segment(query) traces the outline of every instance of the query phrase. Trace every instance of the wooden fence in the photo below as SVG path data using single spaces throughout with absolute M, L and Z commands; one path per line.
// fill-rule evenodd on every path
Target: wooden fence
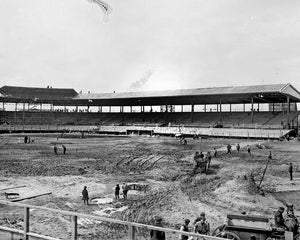
M 24 208 L 24 224 L 22 230 L 0 226 L 0 235 L 2 231 L 3 232 L 10 234 L 10 239 L 12 240 L 17 239 L 13 237 L 17 235 L 19 240 L 21 235 L 23 236 L 22 240 L 36 239 L 49 240 L 60 240 L 59 236 L 53 237 L 48 236 L 31 232 L 30 229 L 30 209 L 37 209 L 45 211 L 52 213 L 62 214 L 67 216 L 71 216 L 72 220 L 72 225 L 71 240 L 78 240 L 78 218 L 94 219 L 95 220 L 106 222 L 119 224 L 127 227 L 127 240 L 137 240 L 136 231 L 138 228 L 142 228 L 150 232 L 151 229 L 156 230 L 164 231 L 168 237 L 168 238 L 173 240 L 178 239 L 179 234 L 185 233 L 184 235 L 196 237 L 196 239 L 203 240 L 224 240 L 224 239 L 211 236 L 204 235 L 200 235 L 195 233 L 188 232 L 184 232 L 177 230 L 148 225 L 132 222 L 128 222 L 115 219 L 102 217 L 94 215 L 89 215 L 80 213 L 61 210 L 48 208 L 44 207 L 18 203 L 0 200 L 0 208 L 4 207 L 3 205 Z

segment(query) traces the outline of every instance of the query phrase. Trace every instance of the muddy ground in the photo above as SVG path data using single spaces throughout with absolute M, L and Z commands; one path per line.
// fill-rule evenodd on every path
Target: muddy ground
M 18 193 L 21 198 L 49 192 L 52 194 L 22 201 L 24 203 L 115 218 L 143 223 L 151 224 L 155 215 L 163 216 L 165 227 L 176 228 L 186 218 L 193 220 L 204 210 L 212 230 L 226 220 L 226 214 L 246 212 L 248 214 L 265 216 L 272 218 L 274 211 L 286 201 L 295 204 L 296 215 L 300 216 L 300 176 L 299 169 L 300 149 L 298 140 L 284 141 L 264 141 L 211 138 L 199 140 L 187 139 L 188 145 L 182 145 L 176 138 L 168 137 L 88 135 L 81 139 L 79 134 L 67 134 L 62 138 L 55 134 L 29 134 L 34 143 L 24 144 L 24 135 L 0 135 L 0 199 L 5 200 L 4 192 Z M 63 239 L 69 239 L 71 232 L 70 217 L 45 212 L 35 209 L 31 210 L 31 231 Z M 86 219 L 79 219 L 79 239 L 124 239 L 125 230 L 118 226 L 108 226 L 104 223 Z M 110 203 L 85 206 L 81 199 L 81 191 L 86 185 L 91 198 L 114 198 L 114 185 L 124 183 L 140 183 L 149 185 L 148 192 L 130 191 L 128 201 L 121 200 Z M 203 173 L 192 175 L 193 156 L 196 151 L 212 151 L 214 147 L 219 149 L 219 156 L 212 159 L 211 166 L 207 174 Z M 23 209 L 1 206 L 0 225 L 22 229 L 23 217 Z M 270 162 L 262 186 L 265 196 L 258 192 L 250 176 L 254 176 L 255 184 L 259 184 L 270 150 L 274 158 Z M 294 181 L 289 181 L 288 165 L 291 161 L 295 165 Z M 229 143 L 234 146 L 232 155 L 226 154 L 224 146 Z M 247 154 L 245 145 L 251 145 L 252 155 Z M 235 149 L 236 142 L 242 146 L 239 155 Z M 62 144 L 67 147 L 66 156 L 62 154 Z M 58 155 L 54 154 L 53 147 L 55 143 L 58 147 Z M 1 190 L 17 186 L 23 187 L 6 190 Z M 260 141 L 262 149 L 256 147 Z

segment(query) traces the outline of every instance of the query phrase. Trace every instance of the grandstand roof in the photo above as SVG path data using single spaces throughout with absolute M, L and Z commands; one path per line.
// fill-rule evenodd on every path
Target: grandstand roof
M 217 87 L 207 88 L 187 89 L 163 91 L 131 92 L 91 94 L 79 94 L 73 89 L 43 88 L 16 87 L 10 86 L 5 86 L 0 89 L 0 101 L 13 101 L 18 102 L 27 101 L 31 101 L 47 103 L 51 102 L 56 105 L 83 106 L 130 106 L 173 105 L 206 104 L 216 104 L 220 103 L 225 104 L 251 103 L 252 96 L 254 103 L 275 103 L 286 102 L 288 96 L 291 102 L 300 102 L 300 92 L 290 84 L 272 84 L 270 85 L 239 86 L 233 87 Z
M 22 100 L 29 100 L 39 102 L 57 101 L 57 100 L 61 101 L 62 100 L 72 99 L 74 97 L 78 95 L 78 93 L 73 89 L 50 88 L 49 87 L 45 88 L 38 88 L 24 87 L 8 86 L 4 86 L 0 88 L 1 99 L 2 98 L 9 100 L 19 101 Z
M 289 96 L 291 102 L 300 102 L 300 93 L 290 84 L 273 84 L 271 85 L 239 86 L 235 87 L 217 87 L 209 88 L 187 89 L 178 90 L 160 91 L 134 92 L 111 93 L 95 94 L 87 93 L 89 94 L 80 94 L 72 100 L 80 105 L 83 101 L 87 105 L 94 105 L 127 106 L 155 105 L 171 104 L 175 105 L 188 104 L 216 104 L 221 102 L 225 104 L 228 103 L 250 103 L 252 95 L 255 103 L 287 102 L 286 97 Z

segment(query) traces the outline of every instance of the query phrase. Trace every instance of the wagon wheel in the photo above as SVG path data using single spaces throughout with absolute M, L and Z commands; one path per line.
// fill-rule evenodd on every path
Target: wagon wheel
M 298 234 L 292 239 L 295 240 L 300 240 L 300 234 Z
M 241 240 L 239 236 L 236 234 L 232 232 L 226 231 L 223 231 L 219 232 L 217 235 L 216 233 L 216 237 L 224 238 L 228 239 L 237 240 Z
M 224 224 L 222 225 L 221 225 L 214 229 L 213 233 L 212 231 L 212 236 L 215 236 L 220 233 L 223 232 L 224 229 L 226 225 Z

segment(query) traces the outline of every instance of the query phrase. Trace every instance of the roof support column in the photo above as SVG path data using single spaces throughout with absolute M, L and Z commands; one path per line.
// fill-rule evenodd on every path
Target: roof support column
M 132 109 L 133 110 L 131 105 L 130 108 L 130 113 L 132 113 Z
M 17 115 L 16 117 L 17 113 L 17 103 L 15 103 L 15 107 L 14 116 L 14 124 L 16 124 L 16 123 Z
M 272 103 L 272 111 L 273 115 L 274 113 L 275 109 L 274 111 L 275 105 L 275 103 Z
M 204 112 L 206 112 L 207 111 L 206 104 L 204 104 Z
M 243 103 L 243 112 L 245 112 L 245 103 Z
M 183 112 L 183 105 L 181 105 L 181 112 Z
M 194 109 L 194 105 L 192 100 L 191 111 L 191 122 L 193 122 Z
M 253 100 L 254 102 L 253 96 L 251 96 L 251 123 L 253 123 L 254 117 L 254 105 Z
M 290 98 L 291 97 L 287 96 L 287 128 L 290 129 Z
M 124 106 L 120 106 L 121 117 L 122 125 L 124 125 L 124 113 L 123 115 L 124 110 Z
M 299 129 L 299 123 L 298 118 L 299 120 L 299 114 L 297 114 L 296 121 L 296 126 L 297 132 Z
M 220 98 L 220 104 L 219 102 L 220 106 L 219 117 L 219 122 L 222 122 L 222 103 Z
M 109 106 L 109 113 L 111 113 L 111 106 Z
M 259 112 L 260 109 L 259 108 L 260 106 L 258 102 L 258 106 L 257 111 Z
M 165 123 L 168 119 L 168 105 L 165 105 L 166 108 L 165 113 Z
M 229 106 L 230 108 L 230 112 L 232 112 L 232 104 L 230 102 Z
M 40 104 L 40 124 L 41 126 L 43 122 L 42 121 L 42 101 Z
M 3 101 L 2 106 L 4 112 L 5 109 L 5 103 Z
M 23 114 L 22 118 L 23 130 L 24 132 L 25 118 L 25 102 L 23 102 Z

